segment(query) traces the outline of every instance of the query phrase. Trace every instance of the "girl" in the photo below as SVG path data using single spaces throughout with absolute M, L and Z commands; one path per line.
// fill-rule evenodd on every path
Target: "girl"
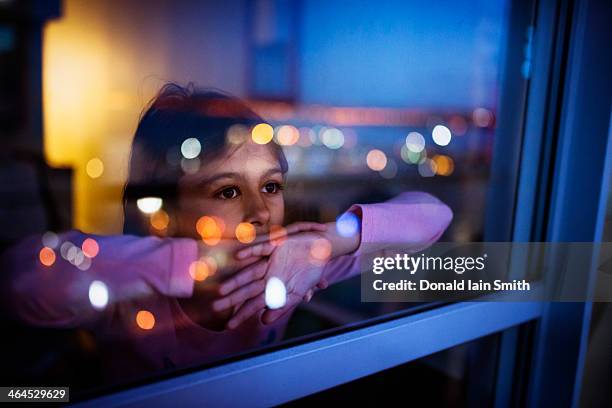
M 385 203 L 352 206 L 345 216 L 357 221 L 358 228 L 348 231 L 331 224 L 301 223 L 281 227 L 284 217 L 284 183 L 288 165 L 280 147 L 255 128 L 264 121 L 236 99 L 219 94 L 168 84 L 162 88 L 139 122 L 133 143 L 129 177 L 125 192 L 125 234 L 120 236 L 93 236 L 74 231 L 59 235 L 60 244 L 71 243 L 92 262 L 85 272 L 59 257 L 52 262 L 43 262 L 40 237 L 33 237 L 5 254 L 6 269 L 12 272 L 9 291 L 11 312 L 23 321 L 36 326 L 88 328 L 103 346 L 105 373 L 111 378 L 119 374 L 121 378 L 164 368 L 198 364 L 282 339 L 285 326 L 297 304 L 311 298 L 313 291 L 360 273 L 359 255 L 381 249 L 385 243 L 402 243 L 404 248 L 416 250 L 430 245 L 440 237 L 452 219 L 450 208 L 429 194 L 409 191 Z M 157 196 L 164 201 L 156 223 L 159 237 L 136 237 L 150 229 L 151 220 L 138 212 L 138 198 Z M 274 276 L 287 289 L 286 303 L 276 310 L 266 308 L 265 289 Z

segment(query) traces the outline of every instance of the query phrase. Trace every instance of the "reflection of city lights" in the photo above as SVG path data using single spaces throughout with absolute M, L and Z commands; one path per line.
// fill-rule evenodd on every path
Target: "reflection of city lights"
M 198 172 L 200 168 L 200 158 L 188 159 L 183 158 L 180 163 L 181 167 L 182 170 L 187 174 L 194 174 Z
M 158 210 L 158 211 L 151 215 L 150 222 L 152 227 L 157 230 L 160 231 L 166 230 L 169 224 L 170 218 L 167 212 L 162 209 Z
M 90 284 L 88 292 L 89 298 L 91 304 L 95 309 L 100 310 L 105 308 L 107 304 L 109 299 L 109 295 L 108 290 L 106 284 L 101 281 L 95 280 Z
M 248 137 L 248 129 L 245 125 L 238 124 L 230 126 L 227 132 L 227 140 L 229 144 L 237 145 L 242 143 L 246 141 Z
M 411 132 L 407 135 L 405 144 L 410 151 L 416 153 L 420 153 L 425 147 L 425 139 L 420 133 L 416 132 Z
M 71 242 L 67 241 L 66 240 L 60 247 L 60 253 L 62 257 L 63 258 L 67 260 L 68 255 L 68 251 L 74 246 Z
M 312 129 L 305 127 L 303 127 L 299 129 L 299 136 L 298 145 L 302 147 L 308 147 L 312 145 L 312 139 L 317 137 L 316 136 L 312 130 Z
M 449 120 L 449 126 L 453 134 L 461 136 L 465 134 L 467 130 L 467 122 L 462 116 L 456 115 Z
M 39 255 L 39 259 L 41 264 L 45 266 L 50 266 L 54 264 L 56 259 L 55 251 L 52 248 L 48 247 L 44 247 L 40 250 Z
M 256 235 L 255 227 L 250 223 L 244 222 L 238 224 L 235 231 L 235 234 L 239 242 L 246 244 L 251 243 L 255 239 Z
M 96 257 L 99 252 L 99 246 L 97 242 L 92 238 L 88 238 L 83 241 L 81 248 L 85 256 L 92 258 Z
M 207 263 L 201 260 L 199 260 L 191 263 L 189 267 L 189 273 L 194 281 L 204 281 L 207 277 L 211 275 L 209 267 Z
M 483 108 L 477 108 L 473 111 L 472 118 L 477 127 L 485 127 L 490 126 L 493 120 L 493 116 L 492 112 L 487 109 Z
M 149 311 L 145 310 L 139 310 L 136 315 L 136 322 L 139 328 L 146 330 L 151 330 L 155 325 L 155 318 L 153 314 Z
M 336 221 L 336 229 L 339 235 L 346 237 L 350 237 L 354 236 L 359 233 L 360 227 L 360 222 L 358 216 L 351 212 L 347 212 L 338 217 Z
M 270 309 L 278 309 L 283 307 L 286 303 L 286 288 L 282 280 L 276 277 L 272 277 L 266 282 L 265 295 L 265 302 L 266 306 Z
M 279 144 L 285 146 L 289 146 L 293 145 L 298 142 L 300 135 L 298 130 L 293 126 L 289 125 L 285 125 L 280 127 L 277 133 L 277 140 Z
M 454 161 L 449 156 L 443 155 L 435 155 L 432 159 L 436 166 L 436 174 L 444 176 L 448 176 L 452 174 L 454 170 Z
M 435 162 L 428 158 L 424 160 L 418 165 L 418 170 L 419 174 L 423 177 L 432 177 L 436 174 L 436 170 L 437 170 Z
M 343 146 L 344 142 L 344 135 L 339 129 L 333 128 L 326 128 L 321 135 L 321 140 L 324 145 L 330 149 L 338 149 Z
M 446 126 L 442 125 L 436 125 L 432 131 L 432 135 L 433 141 L 437 144 L 441 146 L 445 146 L 449 144 L 452 136 L 450 130 Z
M 75 265 L 79 268 L 79 269 L 85 271 L 89 269 L 92 262 L 90 257 L 84 256 L 81 262 Z
M 152 214 L 158 211 L 162 206 L 163 202 L 161 198 L 157 197 L 144 197 L 137 200 L 137 206 L 140 211 L 146 214 Z
M 332 248 L 331 244 L 327 239 L 323 238 L 319 238 L 314 241 L 313 242 L 310 249 L 310 254 L 313 259 L 320 262 L 325 261 L 330 258 L 332 252 Z
M 366 161 L 367 165 L 371 170 L 378 171 L 383 170 L 387 163 L 387 158 L 384 152 L 378 149 L 374 149 L 369 151 L 366 157 Z
M 204 216 L 200 217 L 196 224 L 196 231 L 198 232 L 205 244 L 212 246 L 218 244 L 221 239 L 225 226 L 222 220 L 216 217 Z
M 271 243 L 276 246 L 280 246 L 284 243 L 286 239 L 288 234 L 286 229 L 283 227 L 279 225 L 274 225 L 270 227 L 270 231 L 269 235 Z
M 410 151 L 406 145 L 403 145 L 400 154 L 403 161 L 409 164 L 417 164 L 421 162 L 425 159 L 426 155 L 426 150 L 416 153 L 412 151 Z
M 252 130 L 251 135 L 252 139 L 255 143 L 263 145 L 269 143 L 273 139 L 274 131 L 271 125 L 264 123 L 262 123 L 255 126 Z
M 87 162 L 86 167 L 86 172 L 89 177 L 94 178 L 92 179 L 98 178 L 103 174 L 104 170 L 104 165 L 102 161 L 98 158 L 92 158 Z
M 58 235 L 51 231 L 47 231 L 49 232 L 44 233 L 42 237 L 42 244 L 47 247 L 55 249 L 59 244 L 59 239 Z
M 397 165 L 394 159 L 388 159 L 386 166 L 379 172 L 382 177 L 387 179 L 391 179 L 397 175 Z
M 181 153 L 185 159 L 193 159 L 197 157 L 201 152 L 201 145 L 198 139 L 194 138 L 189 138 L 184 140 L 181 146 Z

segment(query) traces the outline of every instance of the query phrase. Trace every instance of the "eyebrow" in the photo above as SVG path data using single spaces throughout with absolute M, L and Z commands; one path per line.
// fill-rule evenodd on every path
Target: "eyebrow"
M 233 179 L 242 178 L 241 174 L 234 172 L 223 172 L 225 173 L 220 173 L 210 177 L 202 180 L 198 182 L 199 185 L 203 185 L 210 184 L 221 179 Z M 261 177 L 264 178 L 277 173 L 282 173 L 282 171 L 279 167 L 275 167 L 267 170 Z

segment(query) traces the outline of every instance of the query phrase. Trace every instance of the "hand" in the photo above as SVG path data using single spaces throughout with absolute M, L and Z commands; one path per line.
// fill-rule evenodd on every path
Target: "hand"
M 263 317 L 264 323 L 270 323 L 281 317 L 288 312 L 302 300 L 309 301 L 313 294 L 315 288 L 327 288 L 327 283 L 322 277 L 323 268 L 331 254 L 331 244 L 325 237 L 323 233 L 325 226 L 321 225 L 318 232 L 303 232 L 288 236 L 281 242 L 273 240 L 253 245 L 238 252 L 236 256 L 239 260 L 248 259 L 254 257 L 269 256 L 268 267 L 264 270 L 260 268 L 247 268 L 225 282 L 219 288 L 219 292 L 223 297 L 213 303 L 213 310 L 222 310 L 242 304 L 228 323 L 228 328 L 234 328 L 266 307 L 264 295 L 266 283 L 273 276 L 279 278 L 285 285 L 287 293 L 286 303 L 282 308 L 275 310 L 266 310 Z

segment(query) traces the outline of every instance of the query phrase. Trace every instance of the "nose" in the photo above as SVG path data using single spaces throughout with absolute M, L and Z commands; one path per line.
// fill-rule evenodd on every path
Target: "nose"
M 245 203 L 246 208 L 245 211 L 245 221 L 250 223 L 257 227 L 262 227 L 267 226 L 270 221 L 271 215 L 270 211 L 267 206 L 265 201 L 259 194 L 255 194 L 244 198 L 246 198 Z

